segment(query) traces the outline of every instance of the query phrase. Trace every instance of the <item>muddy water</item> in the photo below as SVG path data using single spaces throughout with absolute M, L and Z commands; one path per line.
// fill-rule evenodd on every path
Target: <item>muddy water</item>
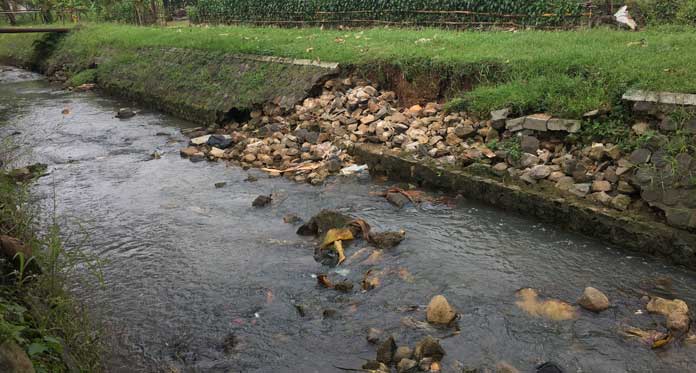
M 425 205 L 397 210 L 381 198 L 370 194 L 387 186 L 364 178 L 335 178 L 318 188 L 214 163 L 192 163 L 179 157 L 178 150 L 185 142 L 178 129 L 192 125 L 148 110 L 125 122 L 112 117 L 115 109 L 124 104 L 92 93 L 70 93 L 51 87 L 38 76 L 15 69 L 0 72 L 0 138 L 10 138 L 24 149 L 20 163 L 43 162 L 49 164 L 50 175 L 41 179 L 34 189 L 39 202 L 51 206 L 54 194 L 65 231 L 75 237 L 86 234 L 85 250 L 106 259 L 104 288 L 94 291 L 75 290 L 108 326 L 113 353 L 108 358 L 110 372 L 150 371 L 171 367 L 194 372 L 334 372 L 338 367 L 359 368 L 365 359 L 374 358 L 375 349 L 365 342 L 365 328 L 378 327 L 394 334 L 399 342 L 412 344 L 427 333 L 441 338 L 447 354 L 443 371 L 454 371 L 459 362 L 468 367 L 490 367 L 502 359 L 528 372 L 539 362 L 553 360 L 572 372 L 696 372 L 696 347 L 680 344 L 655 352 L 639 342 L 618 335 L 621 324 L 652 328 L 661 318 L 635 315 L 643 291 L 679 297 L 696 306 L 696 274 L 645 258 L 636 257 L 592 239 L 562 232 L 533 220 L 507 214 L 463 199 L 454 206 Z M 367 268 L 383 270 L 380 287 L 366 293 L 342 294 L 316 287 L 312 274 L 331 270 L 313 261 L 313 241 L 294 234 L 296 227 L 283 223 L 283 216 L 292 212 L 306 218 L 324 208 L 334 208 L 364 218 L 379 230 L 407 230 L 407 240 L 372 265 L 355 262 L 330 273 L 337 278 L 344 275 L 358 284 Z M 534 286 L 547 296 L 573 301 L 588 284 L 604 290 L 616 306 L 599 315 L 583 312 L 573 321 L 552 321 L 531 317 L 515 306 L 515 290 Z M 423 306 L 436 293 L 443 293 L 462 313 L 458 333 L 446 329 L 430 330 L 401 324 L 402 317 L 424 318 Z M 274 205 L 263 210 L 250 207 L 254 196 L 275 193 Z M 671 285 L 654 288 L 655 279 L 670 279 Z M 259 176 L 258 182 L 244 182 L 249 173 Z M 358 244 L 347 248 L 348 257 L 363 246 Z M 334 317 L 322 317 L 325 309 L 337 310 Z M 163 153 L 161 159 L 149 160 L 155 150 Z M 215 182 L 227 182 L 227 187 L 216 189 Z

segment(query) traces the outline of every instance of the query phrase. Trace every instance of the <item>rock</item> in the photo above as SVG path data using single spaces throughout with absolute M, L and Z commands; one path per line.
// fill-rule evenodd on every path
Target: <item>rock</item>
M 222 158 L 226 155 L 225 154 L 224 150 L 214 147 L 209 151 L 209 155 L 215 158 Z
M 393 358 L 394 362 L 398 364 L 401 360 L 406 359 L 410 359 L 413 355 L 413 351 L 410 347 L 406 346 L 399 346 L 396 351 Z
M 198 146 L 198 145 L 202 145 L 207 144 L 208 141 L 211 136 L 212 135 L 205 135 L 203 136 L 195 137 L 191 139 L 190 140 L 190 144 Z
M 622 194 L 619 194 L 612 198 L 611 205 L 611 207 L 621 211 L 626 211 L 630 205 L 632 201 L 630 197 L 626 195 Z
M 589 152 L 588 156 L 593 160 L 596 161 L 603 161 L 606 156 L 606 150 L 604 145 L 600 143 L 596 143 L 591 146 Z
M 371 232 L 369 236 L 370 242 L 378 248 L 383 250 L 387 250 L 396 247 L 399 243 L 405 239 L 405 231 L 400 231 L 398 232 Z
M 371 372 L 380 372 L 391 373 L 391 369 L 386 365 L 383 363 L 373 360 L 368 360 L 364 365 L 363 363 L 362 369 L 364 369 Z
M 283 219 L 284 223 L 289 224 L 297 224 L 302 222 L 302 218 L 294 214 L 288 214 L 283 217 Z
M 582 125 L 581 121 L 577 120 L 559 119 L 555 118 L 549 120 L 547 124 L 548 130 L 553 131 L 563 131 L 571 133 L 576 133 L 580 131 Z
M 610 206 L 611 205 L 612 197 L 610 196 L 606 193 L 602 191 L 603 192 L 597 192 L 592 194 L 587 198 L 593 200 L 601 204 L 606 206 Z
M 1 343 L 0 344 L 0 372 L 13 373 L 34 373 L 35 371 L 31 361 L 24 350 L 12 340 L 8 339 Z
M 536 137 L 530 136 L 522 136 L 521 141 L 521 148 L 523 152 L 531 154 L 536 154 L 536 153 L 539 148 L 540 143 L 538 139 Z
M 562 177 L 556 182 L 555 187 L 560 190 L 565 191 L 569 191 L 574 185 L 574 180 L 573 178 L 568 176 L 563 176 L 565 177 Z
M 475 129 L 470 125 L 469 125 L 460 124 L 456 126 L 454 131 L 455 135 L 461 138 L 464 138 L 474 133 Z
M 341 292 L 348 293 L 352 292 L 354 285 L 351 281 L 347 280 L 344 280 L 334 284 L 334 289 Z
M 547 124 L 551 118 L 549 115 L 543 114 L 535 114 L 526 117 L 522 128 L 536 131 L 545 132 L 548 130 Z
M 322 312 L 322 317 L 325 319 L 329 319 L 338 317 L 338 311 L 335 309 L 324 309 Z
M 442 348 L 437 340 L 430 336 L 427 336 L 417 343 L 414 352 L 414 356 L 417 361 L 420 361 L 425 358 L 430 358 L 434 361 L 441 361 L 445 354 L 444 348 Z
M 531 177 L 537 180 L 546 179 L 551 173 L 551 168 L 548 166 L 542 165 L 539 165 L 532 167 L 530 174 Z
M 403 359 L 398 362 L 397 367 L 397 373 L 413 373 L 418 371 L 419 367 L 418 363 L 416 361 L 408 359 Z
M 197 148 L 193 147 L 188 147 L 181 149 L 180 152 L 181 157 L 187 158 L 192 157 L 200 153 L 200 152 Z
M 344 227 L 354 219 L 347 215 L 331 210 L 323 210 L 313 217 L 305 224 L 299 227 L 296 234 L 307 236 L 315 235 L 322 235 L 331 229 Z
M 546 362 L 541 364 L 536 367 L 536 373 L 563 373 L 563 370 L 556 364 L 552 362 Z
M 13 237 L 6 235 L 0 235 L 0 254 L 4 257 L 9 260 L 13 260 L 16 254 L 21 253 L 23 254 L 26 260 L 33 256 L 31 247 L 23 244 L 21 241 Z
M 652 297 L 646 307 L 648 312 L 662 315 L 666 317 L 666 326 L 671 330 L 675 332 L 685 333 L 689 330 L 690 324 L 689 309 L 687 304 L 683 301 L 678 299 L 670 300 L 658 297 Z
M 368 330 L 367 337 L 366 337 L 368 342 L 372 344 L 378 344 L 383 334 L 383 330 L 374 328 L 369 328 Z
M 271 203 L 272 201 L 272 196 L 260 195 L 252 202 L 252 206 L 255 207 L 264 207 Z
M 449 303 L 445 297 L 441 295 L 437 295 L 432 298 L 427 308 L 426 313 L 426 318 L 428 322 L 435 324 L 442 324 L 446 325 L 450 323 L 455 319 L 457 315 L 455 310 Z
M 527 168 L 538 164 L 540 160 L 537 156 L 527 153 L 523 153 L 520 157 L 519 161 L 522 168 Z
M 650 128 L 649 124 L 644 122 L 635 123 L 632 127 L 633 132 L 637 135 L 640 136 L 646 133 Z
M 224 135 L 214 134 L 215 135 L 210 135 L 210 136 L 207 141 L 207 144 L 212 147 L 215 147 L 221 149 L 225 149 L 229 147 L 232 143 L 232 137 L 228 135 Z
M 519 117 L 521 118 L 510 119 L 506 120 L 505 129 L 512 132 L 520 131 L 524 129 L 524 127 L 525 117 Z
M 587 183 L 576 183 L 578 184 L 573 184 L 573 185 L 569 190 L 569 192 L 579 197 L 585 197 L 590 192 L 591 184 Z
M 508 363 L 504 362 L 499 362 L 496 366 L 496 373 L 519 373 L 521 372 Z
M 618 184 L 617 190 L 619 193 L 628 194 L 632 194 L 636 193 L 636 191 L 634 187 L 627 182 L 625 181 L 619 181 Z
M 127 119 L 132 117 L 136 115 L 136 112 L 135 112 L 129 108 L 120 108 L 117 112 L 115 116 L 116 118 L 123 119 Z
M 578 304 L 582 307 L 590 311 L 596 312 L 600 312 L 605 310 L 609 308 L 609 301 L 605 294 L 598 290 L 592 287 L 586 287 L 584 290 L 582 295 L 578 301 Z
M 652 153 L 650 150 L 643 148 L 639 148 L 632 152 L 630 156 L 629 155 L 629 160 L 632 164 L 636 165 L 648 163 L 650 161 Z
M 387 192 L 386 197 L 387 201 L 393 205 L 399 208 L 403 208 L 403 207 L 411 202 L 410 199 L 403 194 L 398 192 Z
M 611 183 L 605 180 L 594 180 L 592 184 L 592 191 L 595 192 L 608 192 L 612 190 L 612 186 Z
M 433 361 L 433 359 L 431 358 L 424 358 L 419 361 L 419 367 L 420 371 L 429 372 L 430 372 Z
M 497 164 L 493 166 L 492 170 L 496 175 L 501 176 L 501 177 L 505 175 L 508 168 L 508 165 L 504 162 L 500 162 L 502 163 L 497 163 Z
M 491 114 L 491 126 L 498 130 L 505 128 L 505 123 L 507 119 L 511 113 L 511 109 L 509 108 L 493 111 L 489 114 Z
M 226 186 L 228 184 L 225 182 L 218 182 L 214 184 L 215 188 L 222 188 Z
M 378 346 L 376 360 L 385 364 L 388 366 L 391 365 L 393 358 L 394 354 L 396 351 L 397 347 L 393 336 L 389 336 L 387 339 Z

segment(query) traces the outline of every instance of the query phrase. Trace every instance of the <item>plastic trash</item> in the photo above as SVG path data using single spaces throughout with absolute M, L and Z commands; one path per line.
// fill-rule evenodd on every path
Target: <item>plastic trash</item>
M 366 165 L 351 165 L 340 170 L 341 175 L 348 176 L 359 173 L 362 173 L 368 170 L 368 166 Z

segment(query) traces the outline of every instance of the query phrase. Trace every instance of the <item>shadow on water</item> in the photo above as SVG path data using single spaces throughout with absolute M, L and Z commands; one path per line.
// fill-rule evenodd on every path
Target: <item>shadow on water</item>
M 399 344 L 412 344 L 428 333 L 440 338 L 447 353 L 443 369 L 453 371 L 456 360 L 469 367 L 492 366 L 503 359 L 526 371 L 541 361 L 554 360 L 572 372 L 683 372 L 696 370 L 695 346 L 677 345 L 658 352 L 618 334 L 623 324 L 654 328 L 659 319 L 636 315 L 643 289 L 657 278 L 671 278 L 670 294 L 696 305 L 696 274 L 649 259 L 631 256 L 599 242 L 465 200 L 452 207 L 428 205 L 397 210 L 373 193 L 386 187 L 376 182 L 357 178 L 333 178 L 321 187 L 297 184 L 218 163 L 191 163 L 177 154 L 186 141 L 178 129 L 192 125 L 148 110 L 127 121 L 115 119 L 112 112 L 123 104 L 91 93 L 72 93 L 55 90 L 37 76 L 13 69 L 0 72 L 0 137 L 14 134 L 20 144 L 33 150 L 22 161 L 49 163 L 51 175 L 35 186 L 35 194 L 50 204 L 55 187 L 60 213 L 68 222 L 65 229 L 73 229 L 78 221 L 89 233 L 88 249 L 106 259 L 106 286 L 98 292 L 77 292 L 110 325 L 114 349 L 109 371 L 143 371 L 176 367 L 183 371 L 333 372 L 336 366 L 358 368 L 376 352 L 365 340 L 365 329 L 375 326 L 395 335 Z M 292 212 L 306 218 L 325 208 L 335 208 L 365 219 L 378 230 L 405 230 L 408 238 L 373 264 L 356 261 L 332 271 L 312 259 L 314 241 L 295 235 L 296 226 L 283 223 L 283 216 Z M 588 284 L 606 291 L 615 306 L 599 315 L 583 312 L 574 320 L 556 322 L 531 317 L 515 306 L 515 290 L 532 286 L 546 295 L 573 302 Z M 403 317 L 424 318 L 423 306 L 436 293 L 442 293 L 462 312 L 457 335 L 450 330 L 421 329 L 402 324 Z M 346 294 L 318 288 L 313 274 L 329 271 L 334 278 L 345 276 L 357 284 L 368 269 L 383 270 L 380 286 L 371 291 Z M 258 195 L 271 193 L 277 197 L 270 208 L 253 209 L 250 202 Z M 362 247 L 359 242 L 346 248 L 349 257 Z M 249 172 L 258 176 L 259 182 L 245 182 Z M 163 154 L 162 159 L 149 160 L 155 149 Z M 336 310 L 334 317 L 323 317 L 325 309 Z M 214 188 L 216 182 L 227 182 L 225 188 Z

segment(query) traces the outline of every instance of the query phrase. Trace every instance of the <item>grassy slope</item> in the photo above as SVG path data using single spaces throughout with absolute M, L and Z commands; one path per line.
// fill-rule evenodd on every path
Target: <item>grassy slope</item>
M 401 65 L 407 75 L 425 68 L 473 69 L 482 78 L 482 84 L 473 92 L 465 94 L 458 104 L 479 112 L 510 105 L 520 112 L 542 110 L 573 116 L 602 105 L 609 106 L 627 87 L 696 93 L 696 50 L 693 46 L 696 35 L 695 29 L 650 30 L 635 33 L 602 29 L 558 32 L 533 31 L 509 32 L 460 32 L 431 29 L 420 30 L 400 29 L 334 30 L 306 29 L 282 29 L 239 26 L 158 28 L 103 24 L 87 26 L 85 31 L 74 34 L 66 41 L 75 54 L 85 56 L 95 55 L 102 48 L 176 47 L 311 59 L 349 64 L 369 65 L 379 61 Z M 0 55 L 6 47 L 8 36 L 0 36 Z

